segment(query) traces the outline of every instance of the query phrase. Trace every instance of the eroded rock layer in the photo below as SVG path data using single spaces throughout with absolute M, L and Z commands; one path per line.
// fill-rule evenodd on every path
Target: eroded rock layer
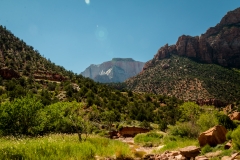
M 228 12 L 222 19 L 219 24 L 214 27 L 210 27 L 206 32 L 200 36 L 193 37 L 185 35 L 180 36 L 176 44 L 174 45 L 168 46 L 168 44 L 160 48 L 152 60 L 148 61 L 145 65 L 143 69 L 145 70 L 150 67 L 154 65 L 156 60 L 161 60 L 159 59 L 168 58 L 172 54 L 176 54 L 180 56 L 185 56 L 196 60 L 201 62 L 218 64 L 222 66 L 240 68 L 240 8 L 237 8 L 236 10 Z

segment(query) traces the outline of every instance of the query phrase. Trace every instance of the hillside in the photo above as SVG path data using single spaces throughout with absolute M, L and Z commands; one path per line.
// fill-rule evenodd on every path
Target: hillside
M 7 27 L 0 26 L 0 75 L 5 79 L 18 78 L 24 76 L 31 76 L 37 79 L 47 79 L 56 81 L 60 81 L 65 80 L 71 76 L 73 75 L 73 73 L 66 70 L 63 67 L 55 65 L 55 64 L 40 55 L 40 53 L 31 46 L 27 45 L 24 41 L 14 36 L 10 31 L 5 28 Z
M 240 23 L 240 7 L 235 10 L 229 12 L 222 18 L 221 22 L 214 27 L 212 27 L 205 33 L 200 36 L 193 37 L 184 35 L 180 36 L 176 44 L 170 46 L 167 44 L 159 49 L 154 58 L 146 63 L 141 73 L 135 77 L 126 80 L 127 88 L 137 92 L 149 92 L 171 96 L 175 96 L 183 100 L 199 101 L 200 103 L 209 102 L 209 103 L 232 102 L 239 99 L 240 74 L 239 74 L 240 54 L 240 45 L 239 41 L 240 29 L 239 25 Z
M 154 67 L 149 68 L 138 75 L 126 81 L 128 88 L 136 92 L 150 92 L 158 94 L 162 94 L 170 96 L 174 96 L 178 98 L 186 101 L 190 100 L 195 101 L 203 99 L 215 99 L 227 102 L 231 102 L 235 101 L 239 99 L 240 93 L 240 70 L 234 69 L 225 68 L 215 64 L 206 64 L 198 63 L 188 58 L 175 55 L 172 55 L 168 58 L 163 59 L 156 62 Z
M 129 78 L 134 76 L 138 74 L 142 69 L 145 63 L 136 61 L 131 58 L 114 58 L 110 61 L 104 62 L 102 64 L 96 65 L 91 65 L 87 68 L 80 74 L 84 76 L 84 77 L 88 77 L 92 79 L 97 82 L 105 83 L 118 82 L 122 82 Z
M 66 70 L 62 67 L 56 65 L 42 56 L 30 46 L 15 36 L 4 27 L 0 26 L 0 48 L 1 58 L 0 81 L 0 105 L 9 104 L 13 104 L 20 99 L 24 101 L 30 97 L 37 99 L 44 109 L 51 105 L 60 105 L 60 106 L 66 102 L 82 103 L 86 112 L 96 109 L 99 113 L 104 114 L 109 112 L 114 113 L 115 118 L 114 121 L 130 121 L 134 120 L 143 121 L 145 120 L 151 122 L 161 121 L 161 117 L 166 117 L 169 119 L 168 124 L 175 124 L 176 118 L 170 118 L 171 114 L 156 116 L 152 116 L 160 113 L 153 111 L 157 109 L 160 112 L 165 112 L 168 107 L 172 114 L 177 111 L 177 106 L 183 102 L 173 97 L 141 93 L 135 93 L 126 90 L 121 92 L 105 85 L 93 81 L 92 79 L 83 77 L 82 75 L 78 75 Z M 125 62 L 133 63 L 133 59 L 126 59 Z M 117 63 L 122 61 L 122 59 L 112 59 Z M 101 120 L 100 115 L 95 117 L 99 121 Z M 160 106 L 162 105 L 166 106 L 163 108 Z

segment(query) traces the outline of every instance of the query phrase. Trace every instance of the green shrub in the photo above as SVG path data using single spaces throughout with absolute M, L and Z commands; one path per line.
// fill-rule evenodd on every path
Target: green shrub
M 43 104 L 35 97 L 31 97 L 30 96 L 22 98 L 16 99 L 15 100 L 11 102 L 3 103 L 0 105 L 0 129 L 2 134 L 5 135 L 16 135 L 14 136 L 21 135 L 36 135 L 41 134 L 44 129 L 44 128 L 46 121 L 46 116 L 43 111 L 42 113 L 43 108 Z
M 233 139 L 231 137 L 232 131 L 228 131 L 226 135 L 226 139 L 229 140 Z
M 235 123 L 228 117 L 230 116 L 228 116 L 223 113 L 220 113 L 216 114 L 218 121 L 219 124 L 222 125 L 227 129 L 231 129 L 232 130 L 237 127 Z
M 163 135 L 159 133 L 154 132 L 151 132 L 147 133 L 137 134 L 134 138 L 134 142 L 140 144 L 144 146 L 149 146 L 147 147 L 159 145 L 160 144 L 163 137 Z
M 181 123 L 177 122 L 176 125 L 172 126 L 172 125 L 167 126 L 169 127 L 168 133 L 169 132 L 170 135 L 184 137 L 195 138 L 199 135 L 200 131 L 200 129 L 195 125 L 190 122 L 185 122 Z
M 213 148 L 209 145 L 208 144 L 206 145 L 205 146 L 201 148 L 201 154 L 203 155 L 209 152 L 212 152 Z
M 145 120 L 140 123 L 140 127 L 146 128 L 150 129 L 151 127 L 150 123 L 147 121 Z
M 232 132 L 231 136 L 234 148 L 239 150 L 240 148 L 240 126 Z
M 202 114 L 201 114 L 199 118 L 196 123 L 198 123 L 196 124 L 200 127 L 201 131 L 205 131 L 208 130 L 208 129 L 213 127 L 218 124 L 218 121 L 214 113 L 204 113 Z
M 190 121 L 195 122 L 196 122 L 197 118 L 198 119 L 201 112 L 201 110 L 200 106 L 193 102 L 185 102 L 184 104 L 180 106 L 180 108 L 181 116 L 179 121 L 184 122 Z

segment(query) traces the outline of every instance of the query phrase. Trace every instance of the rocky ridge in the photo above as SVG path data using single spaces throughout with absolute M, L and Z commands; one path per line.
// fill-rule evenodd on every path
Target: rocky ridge
M 133 59 L 129 58 L 113 58 L 112 61 L 108 61 L 103 63 L 99 65 L 96 65 L 92 64 L 81 73 L 84 77 L 88 77 L 94 80 L 95 81 L 103 83 L 118 82 L 122 82 L 129 78 L 134 76 L 138 74 L 142 69 L 144 65 L 144 63 L 142 62 L 134 61 Z
M 213 63 L 218 64 L 222 66 L 240 68 L 240 8 L 238 8 L 233 11 L 228 12 L 222 19 L 219 24 L 214 27 L 210 27 L 205 33 L 199 36 L 192 37 L 192 36 L 183 35 L 179 37 L 177 43 L 174 45 L 169 46 L 168 44 L 160 48 L 152 60 L 148 61 L 145 65 L 143 71 L 150 67 L 154 66 L 156 61 L 161 59 L 168 58 L 172 54 L 176 54 L 180 56 L 184 56 L 195 59 L 195 60 L 206 63 Z
M 157 53 L 152 60 L 146 62 L 141 73 L 134 77 L 127 80 L 126 82 L 127 88 L 137 92 L 148 92 L 166 95 L 169 96 L 173 96 L 186 101 L 197 101 L 197 103 L 203 105 L 205 104 L 219 106 L 223 106 L 227 103 L 232 102 L 239 99 L 240 93 L 237 88 L 240 88 L 240 77 L 239 73 L 240 63 L 240 8 L 237 8 L 236 10 L 229 12 L 222 18 L 221 22 L 214 27 L 209 28 L 206 32 L 200 36 L 193 37 L 184 35 L 178 38 L 177 44 L 170 46 L 167 44 L 159 49 Z

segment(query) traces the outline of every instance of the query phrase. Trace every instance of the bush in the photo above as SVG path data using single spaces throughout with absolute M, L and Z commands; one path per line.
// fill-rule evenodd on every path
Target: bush
M 232 132 L 231 136 L 234 148 L 238 150 L 240 149 L 240 126 Z
M 184 104 L 180 106 L 180 108 L 181 116 L 179 121 L 184 122 L 189 121 L 196 122 L 197 118 L 198 119 L 201 112 L 201 110 L 200 106 L 193 102 L 185 102 Z
M 215 116 L 217 116 L 218 123 L 221 125 L 222 125 L 227 129 L 231 129 L 232 130 L 237 127 L 235 123 L 226 115 L 222 113 L 219 113 Z
M 137 134 L 134 138 L 134 142 L 140 144 L 141 144 L 145 146 L 155 146 L 160 144 L 163 137 L 163 135 L 159 133 L 154 132 L 151 132 L 147 133 Z
M 0 129 L 3 135 L 36 135 L 41 134 L 44 128 L 46 121 L 46 117 L 44 113 L 43 111 L 42 113 L 43 107 L 43 105 L 37 98 L 28 96 L 29 97 L 19 98 L 21 99 L 16 99 L 12 102 L 2 103 L 0 107 Z
M 214 113 L 204 113 L 203 115 L 202 113 L 197 121 L 197 125 L 200 127 L 201 131 L 205 131 L 212 127 L 213 127 L 218 124 L 218 121 Z
M 140 127 L 147 128 L 147 129 L 151 129 L 151 126 L 149 122 L 145 120 L 140 123 Z
M 226 135 L 226 139 L 229 140 L 233 139 L 231 137 L 232 131 L 228 131 Z
M 212 152 L 213 148 L 208 144 L 206 145 L 205 146 L 201 148 L 201 154 L 203 155 L 209 152 Z
M 195 125 L 190 122 L 186 122 L 182 123 L 177 122 L 175 126 L 170 125 L 168 126 L 169 128 L 168 133 L 169 131 L 170 135 L 183 137 L 195 138 L 198 137 L 199 133 L 200 133 L 200 129 Z

